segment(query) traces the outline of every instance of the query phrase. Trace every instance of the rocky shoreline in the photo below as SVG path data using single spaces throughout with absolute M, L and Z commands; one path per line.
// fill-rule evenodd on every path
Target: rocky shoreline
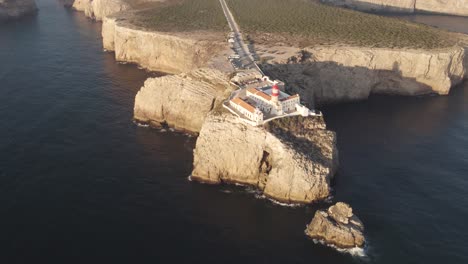
M 5 21 L 17 19 L 25 16 L 32 15 L 36 13 L 38 9 L 34 0 L 0 0 L 0 22 Z
M 117 12 L 131 9 L 122 4 L 123 0 L 108 0 L 110 5 L 105 5 L 103 0 L 76 0 L 72 5 L 75 9 L 84 11 L 90 18 L 103 21 L 102 32 L 104 49 L 114 51 L 116 60 L 135 63 L 147 69 L 175 74 L 156 78 L 149 78 L 135 97 L 134 119 L 157 127 L 166 126 L 198 134 L 191 179 L 210 184 L 237 183 L 253 186 L 267 197 L 283 203 L 306 204 L 322 201 L 330 196 L 332 180 L 339 165 L 336 134 L 328 130 L 322 117 L 291 117 L 277 120 L 260 127 L 246 125 L 220 107 L 222 103 L 235 88 L 229 83 L 234 71 L 225 60 L 227 46 L 218 33 L 197 32 L 183 33 L 151 31 L 132 24 L 131 18 L 123 14 L 111 15 Z M 284 80 L 292 93 L 298 93 L 310 105 L 320 105 L 366 99 L 372 94 L 415 95 L 434 93 L 442 95 L 449 93 L 450 89 L 467 77 L 468 58 L 466 49 L 460 47 L 435 50 L 380 49 L 346 46 L 305 48 L 276 46 L 272 47 L 257 47 L 270 57 L 269 61 L 262 63 L 261 68 L 274 78 Z M 338 204 L 326 211 L 318 211 L 305 233 L 309 236 L 341 248 L 364 247 L 363 224 L 356 219 L 348 205 Z M 336 209 L 345 217 L 339 218 L 335 213 Z M 342 234 L 341 238 L 335 238 L 337 233 Z
M 326 129 L 325 123 L 322 117 L 290 117 L 270 122 L 264 127 L 256 127 L 244 124 L 232 115 L 228 113 L 212 113 L 207 118 L 198 137 L 194 154 L 194 168 L 192 174 L 192 179 L 211 184 L 230 183 L 238 183 L 254 186 L 266 196 L 284 203 L 299 203 L 306 204 L 326 199 L 330 194 L 331 189 L 330 182 L 338 168 L 338 151 L 336 147 L 336 137 L 335 133 Z

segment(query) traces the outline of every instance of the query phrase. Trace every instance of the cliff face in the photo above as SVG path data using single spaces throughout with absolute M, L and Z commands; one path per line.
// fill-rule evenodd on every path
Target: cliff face
M 210 114 L 202 127 L 194 152 L 194 169 L 192 173 L 192 179 L 217 184 L 222 182 L 247 184 L 255 186 L 267 196 L 280 201 L 290 203 L 308 203 L 326 198 L 330 193 L 330 180 L 333 176 L 338 166 L 338 156 L 336 146 L 336 137 L 334 133 L 325 129 L 325 125 L 323 119 L 316 117 L 301 119 L 297 117 L 281 119 L 280 121 L 269 123 L 268 127 L 255 127 L 243 124 L 236 118 L 230 114 Z
M 200 69 L 187 74 L 174 75 L 157 78 L 149 78 L 141 89 L 137 94 L 135 99 L 134 118 L 139 121 L 149 123 L 156 125 L 167 124 L 178 129 L 194 132 L 199 132 L 203 124 L 207 114 L 221 103 L 227 97 L 232 90 L 228 82 L 228 78 L 224 73 L 211 69 Z
M 339 6 L 344 6 L 363 11 L 388 12 L 411 13 L 420 12 L 424 12 L 464 16 L 468 16 L 468 0 L 391 0 L 322 0 L 322 2 Z
M 452 0 L 448 1 L 440 0 L 416 0 L 416 11 L 426 12 L 433 13 L 437 13 L 455 15 L 464 16 L 468 16 L 468 0 Z
M 131 6 L 124 0 L 74 0 L 72 7 L 78 11 L 84 12 L 86 16 L 97 20 L 101 20 L 105 17 L 112 14 L 122 11 L 130 9 Z
M 226 43 L 208 38 L 205 40 L 200 40 L 192 34 L 178 35 L 167 33 L 150 31 L 146 31 L 136 28 L 120 19 L 110 17 L 103 20 L 102 37 L 103 35 L 103 44 L 105 49 L 115 51 L 116 60 L 136 63 L 150 70 L 174 73 L 188 72 L 207 65 L 211 59 L 227 48 Z
M 325 3 L 330 4 L 341 6 L 345 6 L 351 8 L 363 11 L 372 11 L 389 12 L 412 13 L 415 11 L 416 0 L 320 0 Z
M 462 81 L 466 74 L 466 51 L 462 48 L 456 48 L 445 50 L 430 51 L 345 47 L 318 47 L 316 48 L 286 53 L 282 55 L 278 55 L 268 64 L 263 65 L 264 70 L 275 78 L 283 80 L 287 83 L 291 91 L 301 94 L 302 98 L 310 103 L 315 103 L 319 105 L 344 101 L 359 100 L 365 99 L 371 94 L 417 95 L 434 93 L 442 95 L 448 94 L 451 88 Z
M 0 22 L 13 19 L 16 19 L 26 15 L 34 14 L 37 10 L 37 8 L 36 4 L 34 0 L 0 0 Z

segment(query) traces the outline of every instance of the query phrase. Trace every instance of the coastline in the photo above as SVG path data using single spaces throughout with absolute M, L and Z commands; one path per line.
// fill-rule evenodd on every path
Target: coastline
M 226 99 L 230 86 L 228 82 L 231 71 L 220 71 L 213 69 L 213 61 L 226 55 L 221 41 L 213 49 L 201 35 L 190 34 L 188 38 L 173 33 L 149 31 L 134 27 L 124 18 L 111 16 L 103 18 L 103 44 L 106 50 L 114 50 L 116 60 L 134 63 L 150 70 L 157 70 L 178 75 L 148 79 L 135 98 L 135 119 L 149 124 L 164 125 L 199 134 L 194 152 L 193 170 L 191 179 L 210 184 L 237 183 L 253 186 L 266 197 L 287 204 L 311 204 L 329 198 L 332 190 L 330 183 L 338 169 L 338 155 L 336 135 L 323 124 L 323 129 L 307 129 L 309 134 L 293 131 L 297 120 L 292 121 L 292 126 L 282 128 L 289 136 L 272 133 L 264 128 L 253 128 L 238 123 L 230 117 L 218 112 L 219 103 Z M 436 50 L 396 49 L 385 49 L 347 46 L 321 47 L 307 49 L 291 48 L 291 52 L 275 54 L 271 63 L 262 66 L 266 72 L 276 78 L 285 80 L 287 85 L 296 87 L 294 91 L 301 94 L 309 104 L 322 105 L 366 99 L 372 94 L 412 95 L 434 94 L 447 95 L 451 89 L 466 78 L 466 49 L 461 47 Z M 274 52 L 270 49 L 286 49 L 281 47 L 258 47 L 271 56 Z M 310 155 L 303 151 L 304 146 L 314 149 Z M 311 54 L 307 59 L 303 57 L 303 50 Z M 319 90 L 308 89 L 320 83 Z M 239 157 L 238 153 L 243 153 L 244 157 Z M 232 146 L 229 140 L 235 140 Z
M 280 46 L 266 47 L 258 46 L 259 50 L 271 57 L 270 61 L 261 67 L 274 78 L 283 79 L 293 92 L 299 93 L 306 103 L 312 105 L 323 105 L 367 99 L 371 94 L 409 95 L 434 94 L 446 95 L 455 86 L 467 77 L 466 67 L 468 59 L 465 48 L 450 48 L 438 50 L 390 49 L 343 46 L 334 47 L 326 46 L 307 49 Z M 176 75 L 157 78 L 149 78 L 136 97 L 134 113 L 136 121 L 155 126 L 167 126 L 195 133 L 202 131 L 207 117 L 213 112 L 219 111 L 220 103 L 227 98 L 231 90 L 228 77 L 234 70 L 226 65 L 227 44 L 214 40 L 219 39 L 219 35 L 200 32 L 185 34 L 150 31 L 132 24 L 131 15 L 121 14 L 99 18 L 103 20 L 102 32 L 103 45 L 106 50 L 114 51 L 116 60 L 135 63 L 149 70 L 156 70 Z M 259 181 L 233 178 L 213 180 L 210 172 L 210 176 L 196 175 L 192 178 L 211 183 L 230 182 L 239 182 L 252 184 Z M 85 13 L 88 17 L 97 18 L 94 14 L 97 10 Z M 216 147 L 205 154 L 211 156 Z M 277 196 L 283 202 L 288 200 Z M 305 58 L 304 51 L 310 55 Z M 249 165 L 256 169 L 257 165 Z

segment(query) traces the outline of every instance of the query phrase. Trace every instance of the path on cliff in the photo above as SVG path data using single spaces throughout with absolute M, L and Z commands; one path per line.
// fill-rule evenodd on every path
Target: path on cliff
M 242 64 L 244 68 L 249 69 L 255 69 L 259 71 L 259 72 L 263 74 L 262 70 L 259 67 L 255 62 L 255 60 L 248 47 L 245 43 L 242 36 L 239 25 L 236 22 L 232 13 L 226 4 L 225 0 L 220 0 L 221 5 L 225 16 L 231 30 L 233 34 L 233 38 L 235 42 L 233 44 L 234 49 L 239 56 Z

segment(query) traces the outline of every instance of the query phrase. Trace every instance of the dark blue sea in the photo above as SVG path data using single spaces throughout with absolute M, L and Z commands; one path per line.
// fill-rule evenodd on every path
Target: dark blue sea
M 135 66 L 116 63 L 112 53 L 102 52 L 100 23 L 90 21 L 82 14 L 65 9 L 57 0 L 38 0 L 40 11 L 38 16 L 0 26 L 0 263 L 87 263 L 285 263 L 468 263 L 468 84 L 454 88 L 449 96 L 419 97 L 374 97 L 367 101 L 327 107 L 324 111 L 329 128 L 338 133 L 341 166 L 335 181 L 335 201 L 348 201 L 365 224 L 368 242 L 367 257 L 354 257 L 314 243 L 306 238 L 303 231 L 319 205 L 293 208 L 281 206 L 257 197 L 247 188 L 202 185 L 187 180 L 192 168 L 192 152 L 196 138 L 176 132 L 165 132 L 137 126 L 132 122 L 134 96 L 147 77 L 161 74 L 144 72 Z M 468 32 L 468 19 L 435 16 L 428 20 L 436 26 L 441 19 L 453 30 Z

